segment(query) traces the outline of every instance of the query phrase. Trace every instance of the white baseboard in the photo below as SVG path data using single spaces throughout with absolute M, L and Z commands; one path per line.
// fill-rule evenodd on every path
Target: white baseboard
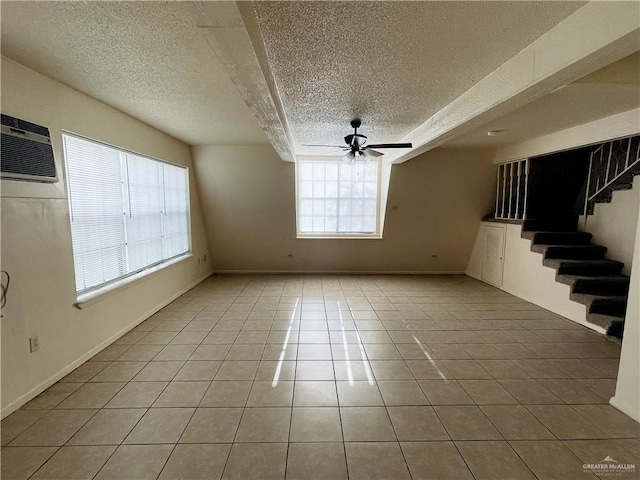
M 640 423 L 640 409 L 638 405 L 633 405 L 618 398 L 615 396 L 611 398 L 609 403 L 617 409 L 634 420 Z
M 299 275 L 349 275 L 465 275 L 465 271 L 363 271 L 341 270 L 214 270 L 212 274 L 218 274 L 222 275 L 229 274 L 245 275 L 243 274 L 260 275 L 280 275 L 284 274 Z
M 18 409 L 77 368 L 85 362 L 110 345 L 122 336 L 173 301 L 197 285 L 211 276 L 212 272 L 209 272 L 186 287 L 182 289 L 164 301 L 158 304 L 122 329 L 83 355 L 39 384 L 4 407 L 0 411 L 0 419 L 3 419 Z

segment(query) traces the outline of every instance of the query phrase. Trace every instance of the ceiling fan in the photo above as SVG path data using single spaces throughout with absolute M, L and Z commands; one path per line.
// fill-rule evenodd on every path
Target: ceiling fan
M 367 145 L 367 137 L 356 132 L 361 125 L 361 119 L 355 119 L 349 123 L 355 132 L 344 137 L 346 145 L 339 146 L 337 145 L 302 145 L 310 147 L 329 147 L 338 148 L 346 152 L 342 158 L 343 162 L 353 165 L 357 159 L 361 159 L 367 162 L 373 157 L 378 157 L 383 155 L 383 153 L 375 150 L 375 148 L 383 149 L 390 148 L 412 148 L 412 143 L 397 143 L 375 144 Z

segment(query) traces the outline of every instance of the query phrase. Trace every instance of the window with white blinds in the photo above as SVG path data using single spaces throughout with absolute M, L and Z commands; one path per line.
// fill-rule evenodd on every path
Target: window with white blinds
M 90 140 L 65 133 L 63 137 L 75 270 L 77 293 L 84 293 L 189 252 L 188 172 L 186 168 L 166 163 Z
M 378 221 L 379 161 L 373 160 L 368 162 L 358 161 L 351 165 L 334 158 L 325 160 L 309 159 L 297 159 L 297 189 L 298 233 L 302 236 L 355 236 L 373 236 L 378 234 Z

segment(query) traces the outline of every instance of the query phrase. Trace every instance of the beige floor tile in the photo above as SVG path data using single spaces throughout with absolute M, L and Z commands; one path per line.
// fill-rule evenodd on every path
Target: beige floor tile
M 293 405 L 297 407 L 306 406 L 326 406 L 330 407 L 338 405 L 338 399 L 336 391 L 336 382 L 330 381 L 296 381 L 294 390 Z
M 339 410 L 337 407 L 294 407 L 292 412 L 290 438 L 289 442 L 338 442 L 342 441 L 342 434 Z
M 126 438 L 123 443 L 126 444 L 152 444 L 177 443 L 181 435 L 191 418 L 195 409 L 191 408 L 153 408 L 148 410 L 136 426 Z
M 5 480 L 26 480 L 44 464 L 56 451 L 58 447 L 8 447 L 2 449 L 1 455 L 0 472 L 0 477 Z
M 120 480 L 125 479 L 148 480 L 153 480 L 157 478 L 174 448 L 174 445 L 121 445 L 103 467 L 95 478 L 95 480 Z
M 359 330 L 358 333 L 360 339 L 363 344 L 382 343 L 387 343 L 389 344 L 394 343 L 388 333 L 384 331 L 373 331 Z
M 150 407 L 160 394 L 167 386 L 169 382 L 130 382 L 121 390 L 106 404 L 104 408 L 135 408 Z
M 619 463 L 636 465 L 636 470 L 640 462 L 640 446 L 638 440 L 634 439 L 606 439 L 604 440 L 575 440 L 563 441 L 563 444 L 577 456 L 582 462 L 592 464 L 605 463 L 601 461 L 609 456 Z
M 388 407 L 388 412 L 397 437 L 399 441 L 424 441 L 449 440 L 450 438 L 440 421 L 431 407 L 425 406 L 403 406 L 401 407 Z
M 211 331 L 205 338 L 201 344 L 222 344 L 229 345 L 234 343 L 239 333 L 240 332 L 234 331 Z
M 247 403 L 247 407 L 253 407 L 266 406 L 270 407 L 285 406 L 291 406 L 293 401 L 293 395 L 294 381 L 254 381 L 250 393 Z
M 330 381 L 334 380 L 334 375 L 333 362 L 329 361 L 298 361 L 296 367 L 296 380 L 307 381 Z
M 128 345 L 120 345 L 112 344 L 104 349 L 100 352 L 92 357 L 89 361 L 96 361 L 100 362 L 109 361 L 113 361 L 122 355 L 126 351 L 132 346 Z
M 152 361 L 139 372 L 133 379 L 134 382 L 145 382 L 149 381 L 154 382 L 168 381 L 172 380 L 185 363 L 184 361 Z
M 49 480 L 58 479 L 91 480 L 113 453 L 116 449 L 116 446 L 65 446 L 55 453 L 31 479 Z
M 524 462 L 517 455 L 507 442 L 497 441 L 486 441 L 482 442 L 456 442 L 457 447 L 476 480 L 536 480 L 536 478 Z
M 558 367 L 553 360 L 545 359 L 515 359 L 513 362 L 526 372 L 533 378 L 571 378 L 568 374 L 558 368 Z
M 233 345 L 227 344 L 202 344 L 198 346 L 189 359 L 192 360 L 216 360 L 221 361 L 225 359 L 232 346 Z
M 177 445 L 163 469 L 161 474 L 159 480 L 187 479 L 192 480 L 220 480 L 232 445 L 186 445 Z
M 529 374 L 516 365 L 512 360 L 483 359 L 477 361 L 482 367 L 485 370 L 495 379 L 515 379 L 530 378 Z M 499 347 L 503 349 L 503 346 Z
M 451 376 L 442 362 L 435 360 L 406 360 L 407 365 L 415 378 L 418 379 L 432 379 L 441 380 L 451 378 Z
M 115 445 L 120 444 L 146 412 L 146 408 L 138 409 L 102 409 L 83 426 L 67 443 L 67 445 Z
M 474 402 L 462 387 L 457 380 L 419 380 L 418 383 L 427 397 L 430 404 L 435 405 L 453 405 L 474 404 Z
M 164 347 L 163 345 L 134 345 L 116 359 L 116 361 L 131 362 L 137 362 L 135 361 L 146 362 L 152 360 Z
M 295 379 L 296 365 L 296 361 L 278 361 L 262 360 L 259 365 L 255 378 L 256 381 L 292 381 Z
M 505 404 L 518 404 L 517 400 L 495 380 L 459 380 L 459 383 L 478 405 Z
M 60 382 L 53 385 L 23 406 L 22 409 L 27 410 L 35 409 L 37 410 L 50 409 L 54 408 L 84 385 L 81 383 L 68 383 Z
M 230 361 L 237 360 L 242 361 L 261 360 L 264 348 L 264 344 L 234 344 L 230 349 L 226 357 L 225 356 L 225 361 Z
M 220 367 L 216 375 L 215 380 L 253 380 L 258 369 L 259 361 L 255 360 L 249 361 L 224 361 Z
M 119 361 L 111 364 L 89 380 L 91 382 L 129 382 L 146 364 L 146 362 L 129 362 Z
M 346 462 L 343 443 L 290 443 L 288 452 L 286 476 L 287 480 L 347 480 L 347 475 Z
M 26 410 L 20 409 L 3 419 L 0 425 L 0 431 L 2 442 L 2 446 L 6 445 L 14 439 L 21 433 L 46 414 L 49 410 Z
M 182 331 L 171 340 L 171 344 L 195 345 L 199 345 L 204 339 L 207 335 L 207 332 L 195 331 Z
M 493 424 L 507 440 L 546 440 L 555 438 L 547 428 L 542 425 L 525 407 L 518 405 L 485 405 L 480 408 Z
M 522 404 L 531 404 L 535 405 L 546 404 L 564 404 L 564 402 L 536 380 L 532 379 L 511 379 L 507 380 L 500 380 L 499 383 L 513 396 Z
M 324 344 L 304 344 L 300 343 L 298 348 L 298 352 L 297 359 L 301 361 L 329 360 L 332 360 L 332 353 L 330 345 L 328 343 Z
M 150 332 L 141 339 L 137 344 L 145 344 L 166 345 L 177 335 L 177 331 L 162 331 L 162 329 L 167 328 L 174 328 L 167 324 L 164 328 L 161 323 L 161 327 L 155 331 Z M 182 327 L 176 327 L 175 328 L 184 328 Z
M 371 366 L 368 360 L 358 359 L 353 360 L 341 360 L 333 362 L 336 380 L 347 381 L 375 381 Z
M 510 443 L 513 448 L 533 472 L 539 480 L 596 479 L 598 477 L 589 471 L 585 471 L 583 467 L 584 463 L 559 441 L 512 441 Z
M 383 400 L 376 382 L 357 381 L 351 382 L 345 381 L 337 382 L 338 395 L 340 406 L 384 406 Z
M 205 393 L 209 387 L 211 382 L 207 381 L 192 381 L 186 382 L 174 381 L 169 383 L 165 389 L 154 403 L 152 407 L 197 407 L 202 399 Z
M 347 443 L 345 447 L 350 480 L 399 480 L 411 478 L 398 443 L 396 442 L 378 442 L 374 443 Z
M 397 381 L 378 381 L 378 385 L 384 401 L 387 406 L 394 405 L 428 405 L 429 402 L 416 380 L 399 380 Z
M 153 360 L 156 361 L 175 361 L 188 360 L 192 356 L 196 349 L 198 345 L 169 344 L 163 348 Z
M 92 378 L 95 375 L 112 363 L 110 362 L 87 361 L 83 364 L 70 373 L 60 380 L 60 383 L 72 382 L 86 382 Z
M 561 405 L 528 405 L 527 409 L 559 439 L 563 440 L 576 439 L 594 439 L 607 438 L 607 434 L 598 428 L 586 418 L 577 412 L 569 406 Z
M 199 407 L 245 407 L 252 384 L 252 381 L 216 381 L 214 380 L 200 403 Z
M 473 477 L 459 453 L 453 442 L 428 442 L 404 443 L 400 445 L 413 480 L 473 480 Z
M 235 437 L 243 412 L 243 408 L 198 408 L 186 428 L 180 440 L 180 443 L 232 443 Z
M 269 331 L 241 331 L 238 335 L 234 342 L 236 345 L 243 344 L 263 344 L 267 343 L 270 333 Z
M 396 441 L 396 437 L 389 417 L 385 408 L 381 407 L 341 407 L 340 409 L 344 439 L 345 442 L 372 441 Z
M 576 405 L 572 408 L 591 422 L 605 432 L 608 438 L 640 438 L 640 424 L 635 421 L 610 405 Z
M 476 406 L 435 406 L 434 408 L 440 420 L 453 440 L 502 440 L 502 436 L 489 421 L 482 411 Z
M 394 344 L 388 343 L 377 344 L 369 343 L 365 347 L 367 357 L 371 360 L 387 360 L 402 359 L 400 353 Z
M 246 443 L 246 444 L 233 444 L 222 478 L 228 480 L 269 479 L 269 480 L 284 479 L 286 465 L 287 451 L 287 443 Z
M 295 361 L 297 358 L 298 343 L 287 343 L 286 345 L 278 344 L 265 344 L 262 354 L 261 360 L 284 361 Z
M 327 326 L 325 322 L 309 322 L 302 320 L 300 331 L 298 338 L 298 344 L 329 344 L 330 342 L 329 334 L 327 330 Z
M 236 436 L 235 441 L 243 443 L 252 442 L 288 442 L 291 413 L 291 408 L 281 407 L 270 407 L 266 408 L 245 408 Z
M 411 372 L 407 366 L 404 360 L 377 360 L 373 361 L 370 361 L 371 368 L 377 381 L 386 380 L 413 380 L 414 378 Z
M 460 379 L 491 379 L 491 375 L 486 371 L 482 367 L 476 360 L 442 360 L 442 363 L 449 373 L 449 378 Z
M 59 446 L 65 443 L 95 414 L 97 410 L 91 410 L 83 409 L 81 410 L 55 410 L 51 411 L 28 428 L 9 444 L 12 446 Z
M 605 376 L 601 371 L 590 366 L 581 360 L 575 359 L 554 359 L 552 360 L 546 360 L 551 364 L 566 374 L 570 378 L 602 378 Z
M 112 383 L 89 383 L 85 384 L 59 404 L 56 408 L 61 409 L 74 409 L 101 408 L 126 385 L 120 381 Z
M 222 362 L 220 361 L 187 361 L 178 373 L 174 378 L 175 381 L 198 381 L 213 380 Z

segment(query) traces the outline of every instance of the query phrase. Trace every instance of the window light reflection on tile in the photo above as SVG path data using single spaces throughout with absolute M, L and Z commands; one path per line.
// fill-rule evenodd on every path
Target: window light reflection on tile
M 347 369 L 348 380 L 350 385 L 354 385 L 353 375 L 351 365 L 346 338 L 346 332 L 344 326 L 342 309 L 339 301 L 338 304 L 339 319 L 341 324 L 342 335 Z M 372 373 L 370 369 L 363 345 L 360 337 L 357 331 L 355 331 L 355 336 L 356 336 L 366 376 L 369 384 L 374 385 L 374 381 Z
M 293 311 L 291 315 L 290 323 L 284 340 L 283 345 L 276 368 L 273 379 L 272 384 L 273 389 L 277 386 L 281 372 L 282 367 L 286 353 L 286 348 L 287 348 L 291 332 L 297 309 L 298 308 L 299 298 L 296 298 L 296 302 L 294 306 Z
M 446 376 L 444 375 L 440 369 L 439 369 L 431 356 L 419 340 L 415 335 L 411 335 L 429 361 L 436 369 L 438 373 L 438 374 L 443 380 L 447 380 Z

